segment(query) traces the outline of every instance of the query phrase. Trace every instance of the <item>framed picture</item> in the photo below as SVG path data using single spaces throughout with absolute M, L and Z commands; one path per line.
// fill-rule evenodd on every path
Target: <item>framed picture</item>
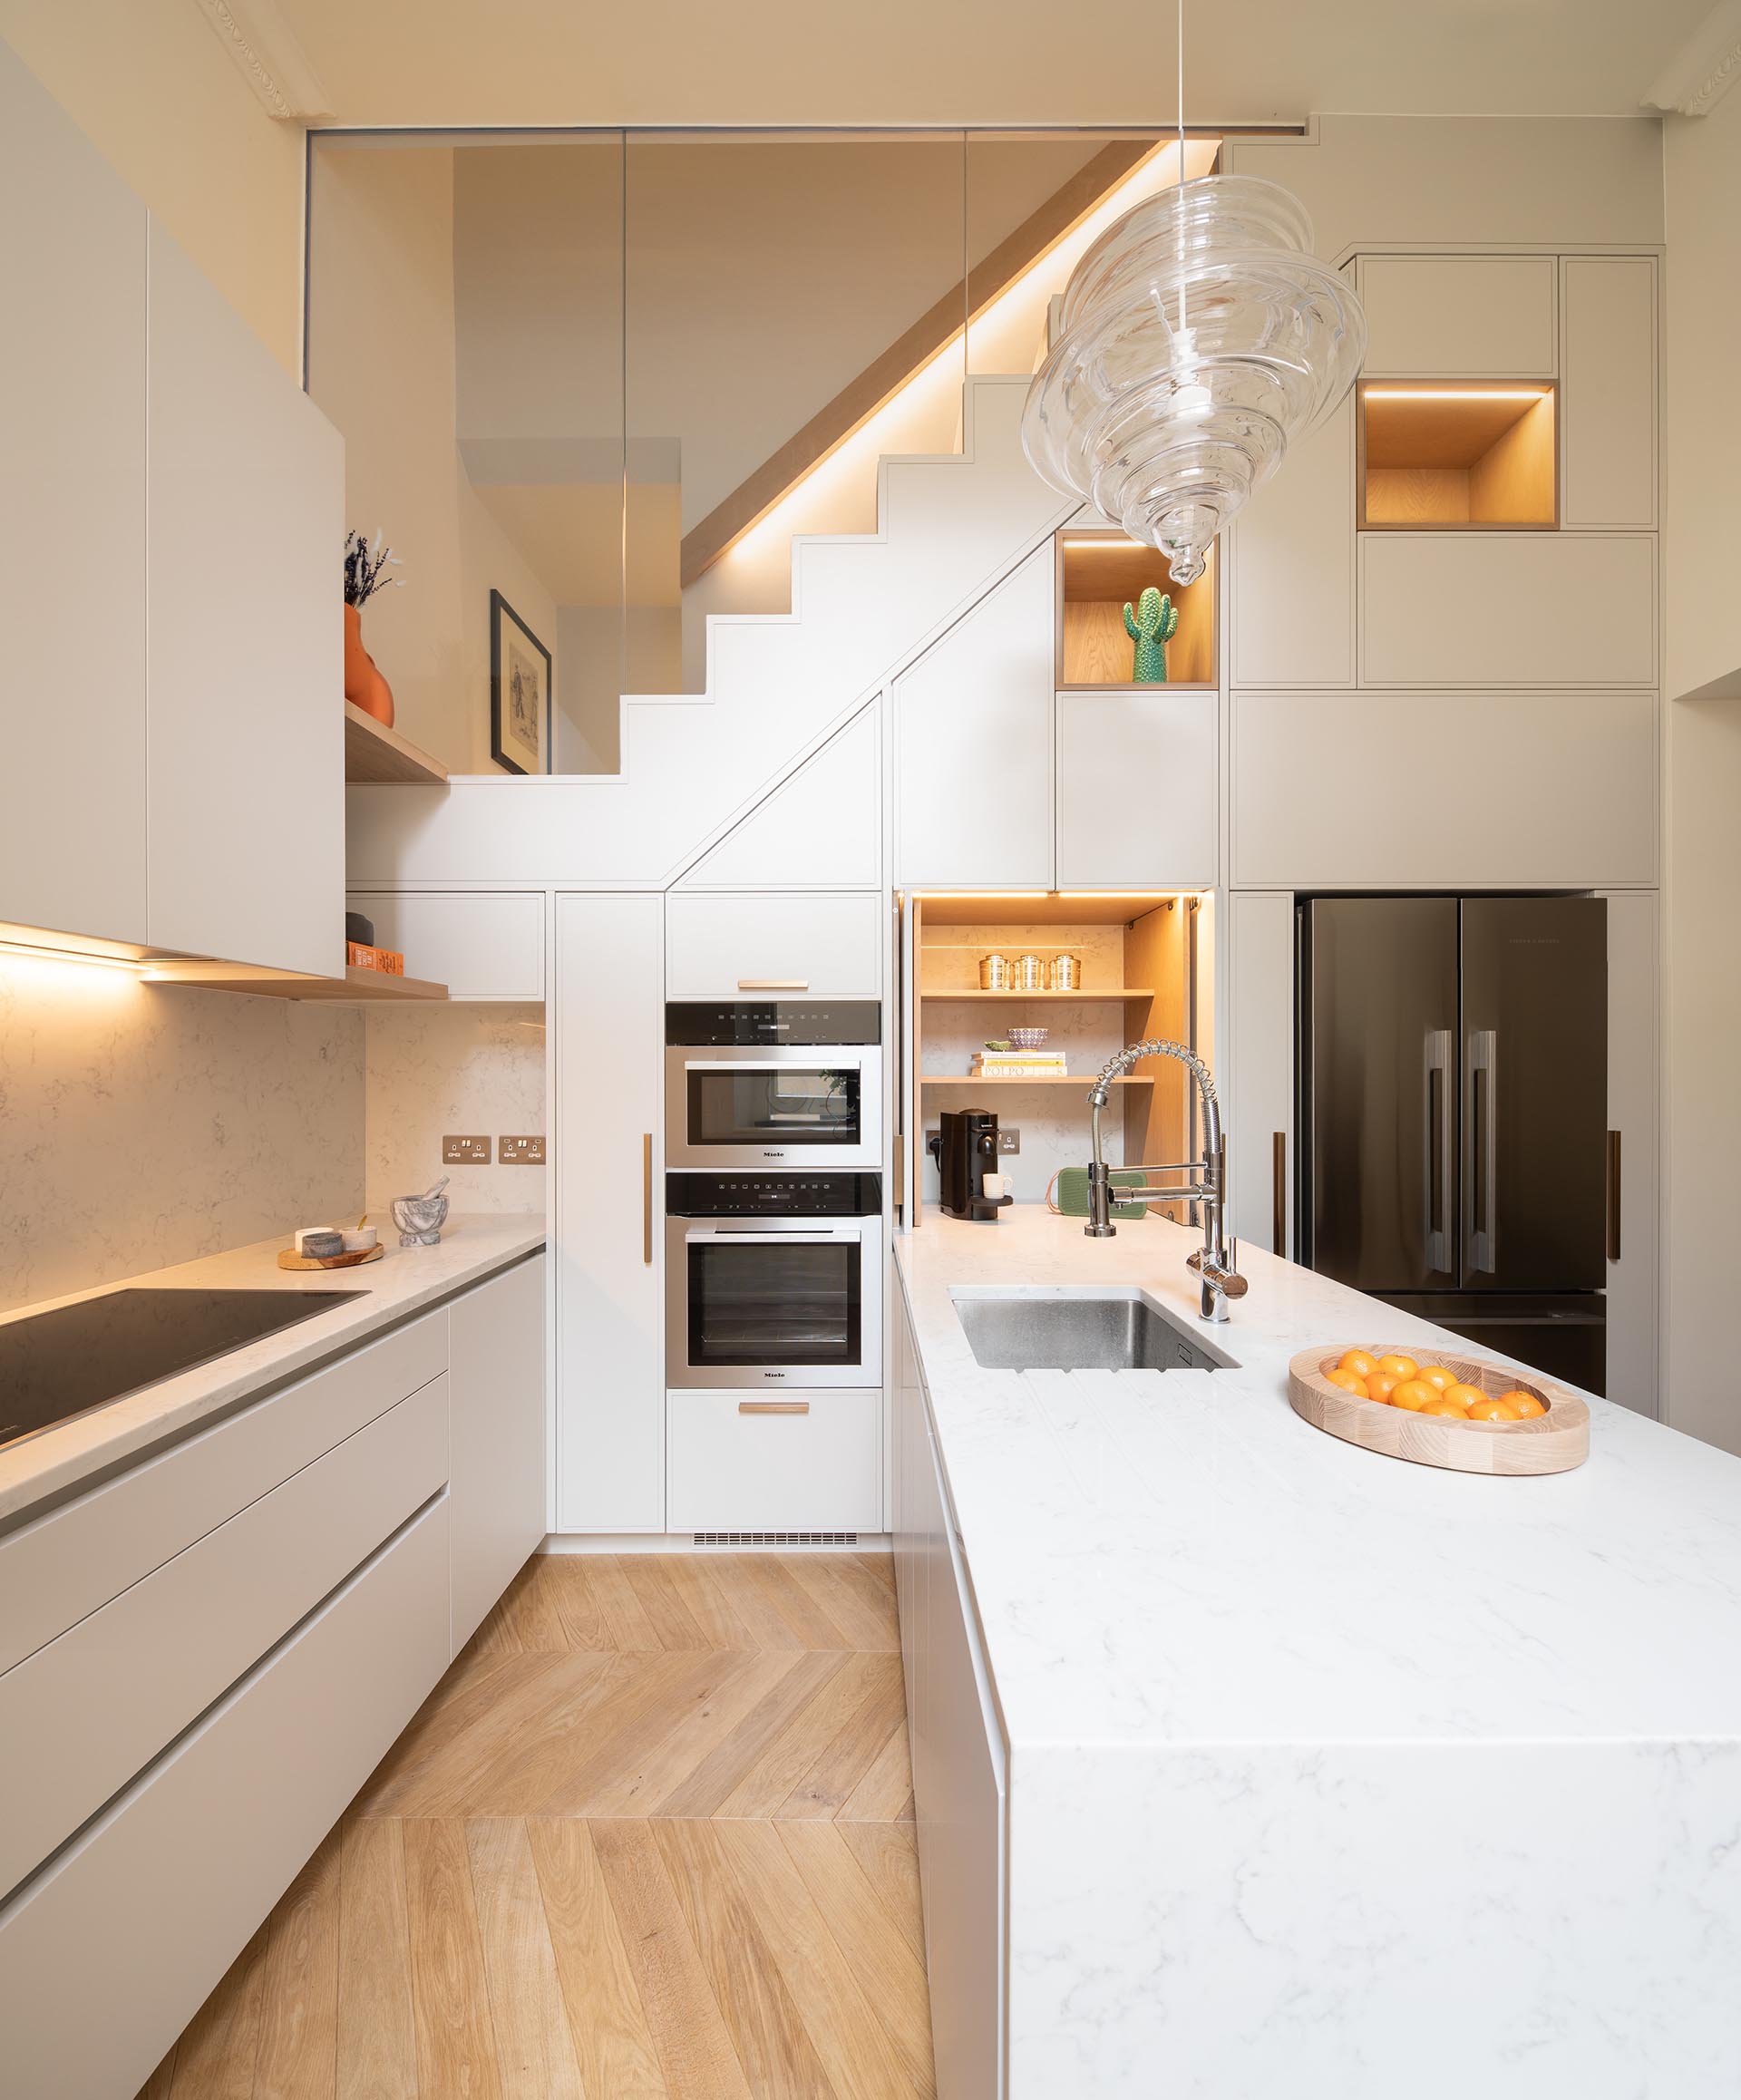
M 491 754 L 500 764 L 517 773 L 543 773 L 551 771 L 552 659 L 550 653 L 498 590 L 491 590 Z

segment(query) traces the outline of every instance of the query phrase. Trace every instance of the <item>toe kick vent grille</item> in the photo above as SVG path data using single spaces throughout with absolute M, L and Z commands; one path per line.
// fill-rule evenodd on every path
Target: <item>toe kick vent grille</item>
M 694 1545 L 700 1546 L 741 1547 L 745 1546 L 818 1546 L 857 1547 L 860 1535 L 855 1531 L 703 1531 L 693 1534 Z

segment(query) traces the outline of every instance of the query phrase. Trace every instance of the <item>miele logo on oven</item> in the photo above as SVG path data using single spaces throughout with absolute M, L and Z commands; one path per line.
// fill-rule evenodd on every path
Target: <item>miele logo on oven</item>
M 763 1156 L 767 1159 L 782 1159 L 787 1156 L 786 1151 L 783 1149 L 764 1150 Z
M 785 1375 L 783 1371 L 780 1370 L 764 1369 L 762 1374 L 764 1378 L 774 1380 L 783 1380 Z

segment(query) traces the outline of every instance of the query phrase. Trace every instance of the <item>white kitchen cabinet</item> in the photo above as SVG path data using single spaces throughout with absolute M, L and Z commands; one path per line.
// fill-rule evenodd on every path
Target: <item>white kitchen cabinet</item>
M 1658 731 L 1654 693 L 1366 693 L 1235 694 L 1231 706 L 1231 881 L 1247 888 L 1492 889 L 1651 885 L 1656 880 Z
M 916 1742 L 919 1723 L 918 1660 L 926 1609 L 926 1586 L 921 1527 L 930 1501 L 925 1472 L 929 1463 L 929 1438 L 917 1355 L 903 1300 L 898 1289 L 892 1327 L 895 1379 L 890 1395 L 891 1498 L 890 1518 L 900 1622 L 909 1745 Z
M 452 1000 L 541 1002 L 545 996 L 544 900 L 541 893 L 433 893 L 358 890 L 347 895 L 347 909 L 365 914 L 374 925 L 376 945 L 403 953 L 407 975 L 444 984 Z
M 671 999 L 734 999 L 751 994 L 804 994 L 814 999 L 873 999 L 880 997 L 882 899 L 876 892 L 695 893 L 673 893 L 666 906 L 666 987 Z
M 874 703 L 858 715 L 738 822 L 682 880 L 681 889 L 869 889 L 880 883 L 882 828 L 881 758 L 878 705 Z
M 904 1487 L 896 1527 L 918 1567 L 900 1596 L 903 1659 L 910 1676 L 909 1729 L 939 2100 L 999 2100 L 1005 2090 L 1006 1911 L 1007 1755 L 994 1702 L 968 1581 L 909 1338 L 900 1393 Z M 898 1327 L 908 1319 L 903 1300 L 897 1310 Z
M 1367 532 L 1360 535 L 1360 679 L 1363 685 L 1599 687 L 1654 685 L 1658 673 L 1657 541 L 1644 535 L 1468 532 Z
M 1657 264 L 1652 257 L 1569 257 L 1563 263 L 1563 374 L 1561 390 L 1562 496 L 1561 520 L 1565 527 L 1654 529 L 1657 522 Z
M 545 1536 L 547 1513 L 545 1336 L 546 1257 L 540 1253 L 462 1294 L 450 1304 L 451 1518 L 452 1646 L 457 1654 Z
M 1229 981 L 1225 1004 L 1224 1103 L 1229 1164 L 1230 1230 L 1240 1239 L 1285 1257 L 1294 1253 L 1292 1201 L 1294 1197 L 1294 960 L 1296 905 L 1292 891 L 1231 891 L 1227 898 Z M 1279 1196 L 1282 1231 L 1276 1233 Z
M 1323 426 L 1290 451 L 1280 472 L 1257 493 L 1230 529 L 1230 681 L 1235 686 L 1346 686 L 1355 676 L 1355 409 L 1350 396 Z
M 1367 376 L 1519 378 L 1551 377 L 1555 370 L 1556 260 L 1551 257 L 1367 255 L 1359 259 L 1358 288 L 1369 326 L 1364 369 Z
M 150 236 L 147 716 L 149 928 L 153 944 L 190 954 L 330 975 L 342 973 L 344 834 L 342 630 L 336 578 L 344 531 L 344 445 L 338 434 L 162 228 L 153 221 Z
M 1055 589 L 1055 549 L 1049 541 L 1021 564 L 1006 581 L 956 624 L 895 684 L 896 876 L 903 888 L 1049 889 L 1054 886 L 1054 715 Z
M 393 1539 L 153 1764 L 0 1913 L 0 2019 L 6 2093 L 65 2100 L 112 2100 L 138 2090 L 436 1682 L 449 1661 L 447 1503 L 440 1499 Z
M 556 1326 L 555 1522 L 564 1531 L 662 1531 L 665 1528 L 665 1406 L 663 1288 L 661 898 L 655 894 L 560 895 L 556 903 L 556 1233 L 553 1245 Z M 672 907 L 707 905 L 713 899 L 672 899 Z
M 449 1393 L 438 1376 L 0 1676 L 0 1796 L 10 1804 L 0 1824 L 0 1893 L 15 1886 L 107 1802 L 447 1482 Z
M 1659 896 L 1654 890 L 1608 895 L 1609 1033 L 1609 1128 L 1619 1140 L 1620 1189 L 1618 1254 L 1611 1246 L 1607 1269 L 1607 1397 L 1652 1417 L 1659 1412 L 1658 1273 L 1658 1029 L 1662 1003 L 1658 954 Z
M 0 220 L 0 278 L 7 291 L 0 344 L 0 689 L 5 695 L 0 745 L 0 921 L 141 944 L 146 940 L 144 747 L 146 210 L 22 62 L 0 42 L 0 191 L 10 202 Z
M 1146 693 L 1061 694 L 1057 696 L 1057 886 L 1061 889 L 1150 890 L 1209 888 L 1216 880 L 1219 831 L 1219 701 L 1216 693 L 1170 693 L 1163 687 Z
M 668 1476 L 667 1523 L 672 1531 L 882 1531 L 882 1395 L 880 1389 L 819 1389 L 810 1392 L 781 1388 L 776 1398 L 731 1392 L 671 1391 L 667 1398 Z

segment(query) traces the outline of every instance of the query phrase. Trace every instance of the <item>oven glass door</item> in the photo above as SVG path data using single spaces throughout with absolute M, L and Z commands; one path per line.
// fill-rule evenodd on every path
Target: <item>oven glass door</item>
M 832 1065 L 823 1063 L 687 1063 L 686 1066 L 686 1139 L 692 1152 L 759 1147 L 849 1148 L 862 1143 L 863 1072 L 858 1065 Z
M 863 1240 L 859 1234 L 759 1234 L 725 1231 L 693 1233 L 686 1240 L 687 1358 L 690 1372 L 751 1366 L 827 1371 L 856 1368 L 863 1363 Z

